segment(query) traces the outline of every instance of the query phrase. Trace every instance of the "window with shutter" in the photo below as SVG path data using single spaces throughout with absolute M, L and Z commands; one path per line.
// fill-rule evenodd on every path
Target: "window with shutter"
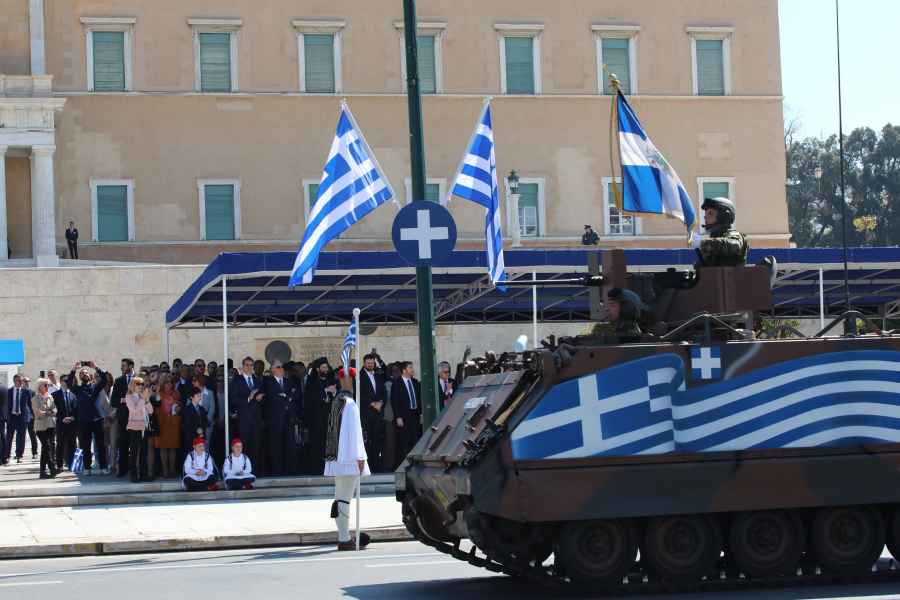
M 93 43 L 93 57 L 94 91 L 125 91 L 124 35 L 124 31 L 93 31 L 91 35 Z
M 97 186 L 96 190 L 97 196 L 97 213 L 98 241 L 128 241 L 128 218 L 127 185 L 109 185 L 107 186 Z
M 629 40 L 620 38 L 601 38 L 602 60 L 606 64 L 609 71 L 617 76 L 621 88 L 625 94 L 631 94 L 630 83 L 630 61 Z M 613 94 L 613 89 L 607 85 L 604 88 L 604 94 Z M 605 72 L 600 75 L 606 81 L 607 76 Z
M 614 193 L 612 185 L 607 185 L 607 197 L 609 220 L 609 231 L 610 235 L 635 235 L 635 216 L 621 214 L 616 207 Z M 624 189 L 621 183 L 616 183 L 620 192 Z
M 205 198 L 206 240 L 235 240 L 234 229 L 234 185 L 205 185 Z
M 530 37 L 505 37 L 504 43 L 505 47 L 506 75 L 506 90 L 508 94 L 535 94 L 534 70 L 534 58 L 533 49 L 534 39 Z
M 316 183 L 308 184 L 308 189 L 310 212 L 311 213 L 317 197 L 320 184 Z
M 713 198 L 720 197 L 730 199 L 729 188 L 729 182 L 703 182 L 703 198 Z
M 441 200 L 440 195 L 440 184 L 434 183 L 426 183 L 426 200 L 434 202 L 440 203 Z
M 306 85 L 306 92 L 319 93 L 335 93 L 334 60 L 334 35 L 304 34 L 305 73 Z
M 231 81 L 231 35 L 227 33 L 199 33 L 201 83 L 200 90 L 206 92 L 230 92 L 232 88 Z
M 724 40 L 696 40 L 697 91 L 698 95 L 725 95 L 723 48 Z
M 420 86 L 421 93 L 426 94 L 432 94 L 436 93 L 435 43 L 435 36 L 418 36 L 418 50 Z
M 538 220 L 539 195 L 538 184 L 534 183 L 520 183 L 518 189 L 519 197 L 519 223 L 520 235 L 525 236 L 537 236 L 539 231 Z

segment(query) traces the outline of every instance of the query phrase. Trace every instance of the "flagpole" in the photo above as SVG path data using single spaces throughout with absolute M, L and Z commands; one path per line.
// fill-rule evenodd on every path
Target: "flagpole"
M 451 181 L 447 194 L 442 205 L 449 203 L 456 180 L 464 167 L 466 157 L 476 137 L 478 131 L 478 127 L 481 125 L 485 113 L 489 107 L 489 103 L 493 96 L 486 96 L 486 98 L 483 102 L 483 106 L 476 122 L 476 126 L 473 130 L 462 157 L 457 170 Z
M 359 318 L 361 310 L 355 307 L 353 314 L 356 321 L 356 333 L 354 342 L 355 348 L 355 356 L 357 364 L 357 374 L 355 378 L 355 400 L 358 407 L 360 400 L 360 378 L 362 363 L 360 359 L 360 327 Z M 356 550 L 360 550 L 360 511 L 361 489 L 361 474 L 357 476 L 356 495 Z M 349 369 L 347 374 L 349 377 Z
M 228 344 L 227 321 L 228 314 L 227 311 L 227 277 L 223 277 L 222 282 L 223 318 L 224 367 L 225 371 L 224 384 L 224 401 L 225 413 L 224 417 L 225 433 L 225 456 L 228 457 L 230 448 L 229 409 L 230 411 L 228 393 L 229 389 L 228 370 Z
M 349 108 L 346 103 L 345 99 L 341 99 L 341 104 L 342 108 L 346 113 L 359 138 L 359 139 L 375 166 L 376 170 L 388 189 L 399 208 L 403 208 L 402 207 L 387 178 L 381 168 L 374 154 L 366 141 L 364 136 L 361 130 L 357 124 Z

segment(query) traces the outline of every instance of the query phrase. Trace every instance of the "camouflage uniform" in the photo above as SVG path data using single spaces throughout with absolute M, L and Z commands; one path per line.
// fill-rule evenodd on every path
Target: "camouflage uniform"
M 624 321 L 624 323 L 620 320 L 616 322 L 617 327 L 613 333 L 642 333 L 640 328 L 635 321 Z
M 699 261 L 695 266 L 718 266 L 725 267 L 746 266 L 749 249 L 749 245 L 744 236 L 730 225 L 726 225 L 712 232 L 709 238 L 702 241 L 700 249 L 705 265 Z

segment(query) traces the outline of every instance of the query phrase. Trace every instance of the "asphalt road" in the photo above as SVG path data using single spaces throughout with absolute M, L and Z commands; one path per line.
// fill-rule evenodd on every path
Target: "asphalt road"
M 0 563 L 0 598 L 20 600 L 55 598 L 88 598 L 92 600 L 191 599 L 216 597 L 258 600 L 355 598 L 361 600 L 496 600 L 500 599 L 545 600 L 571 598 L 513 578 L 491 574 L 436 552 L 416 542 L 376 543 L 363 552 L 337 552 L 331 547 L 315 547 L 233 550 L 112 556 L 5 560 Z M 870 600 L 885 598 L 900 599 L 900 583 L 658 596 L 642 596 L 647 599 L 690 600 L 746 599 L 785 600 L 863 598 Z

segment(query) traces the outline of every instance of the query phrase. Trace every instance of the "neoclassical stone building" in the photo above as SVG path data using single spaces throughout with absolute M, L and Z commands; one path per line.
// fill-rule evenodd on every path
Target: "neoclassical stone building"
M 0 31 L 0 167 L 0 238 L 7 235 L 12 257 L 53 266 L 66 249 L 64 231 L 70 220 L 79 228 L 81 259 L 172 264 L 204 264 L 220 252 L 297 248 L 345 97 L 401 203 L 408 200 L 409 160 L 401 2 L 397 0 L 217 1 L 2 0 Z M 610 202 L 609 101 L 600 64 L 606 61 L 618 75 L 649 135 L 679 175 L 695 203 L 703 195 L 728 195 L 737 203 L 741 228 L 754 246 L 788 246 L 777 0 L 690 0 L 686 2 L 609 0 L 528 1 L 420 0 L 418 7 L 429 198 L 444 198 L 485 96 L 492 95 L 498 174 L 515 169 L 521 178 L 519 215 L 509 215 L 506 195 L 500 191 L 506 238 L 519 225 L 525 247 L 557 247 L 578 244 L 584 222 L 592 224 L 608 247 L 677 247 L 684 243 L 683 228 L 675 221 L 621 217 Z M 389 202 L 330 245 L 329 249 L 390 249 L 390 224 L 398 208 Z M 483 248 L 483 210 L 456 198 L 448 204 L 460 227 L 460 248 Z

